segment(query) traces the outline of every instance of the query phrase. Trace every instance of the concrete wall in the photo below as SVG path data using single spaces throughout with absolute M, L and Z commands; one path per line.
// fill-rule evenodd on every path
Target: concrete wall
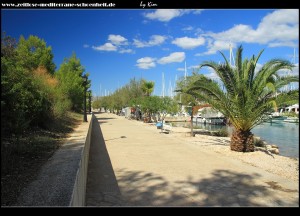
M 91 119 L 89 122 L 89 127 L 86 138 L 84 148 L 82 149 L 81 158 L 79 164 L 75 182 L 71 199 L 70 204 L 70 206 L 85 206 L 86 189 L 87 175 L 89 158 L 89 154 L 91 138 L 92 128 L 92 123 L 95 117 L 93 113 Z

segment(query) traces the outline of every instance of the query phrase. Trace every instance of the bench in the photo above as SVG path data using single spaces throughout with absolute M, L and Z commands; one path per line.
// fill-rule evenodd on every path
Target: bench
M 161 129 L 161 132 L 166 132 L 168 133 L 172 131 L 172 125 L 170 124 L 165 123 L 164 119 L 162 122 L 158 122 L 157 125 L 156 123 L 157 129 Z
M 163 123 L 162 126 L 162 132 L 165 132 L 170 133 L 172 130 L 172 125 L 170 124 Z

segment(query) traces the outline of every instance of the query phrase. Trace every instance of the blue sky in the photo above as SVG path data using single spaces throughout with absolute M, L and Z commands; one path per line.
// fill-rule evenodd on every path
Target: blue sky
M 223 60 L 218 50 L 222 51 L 229 59 L 229 44 L 232 43 L 233 53 L 240 44 L 244 46 L 244 57 L 250 57 L 258 54 L 260 50 L 265 49 L 259 61 L 259 66 L 272 58 L 281 58 L 293 61 L 294 47 L 296 52 L 296 67 L 293 74 L 299 74 L 299 60 L 299 13 L 299 9 L 284 10 L 246 9 L 240 10 L 236 9 L 232 10 L 226 9 L 187 10 L 169 9 L 147 10 L 140 9 L 130 10 L 125 9 L 93 10 L 74 9 L 62 10 L 48 9 L 44 10 L 1 10 L 1 28 L 9 35 L 18 39 L 21 34 L 27 39 L 30 34 L 46 40 L 47 46 L 51 46 L 54 56 L 54 61 L 58 69 L 65 58 L 71 56 L 75 52 L 81 63 L 90 74 L 93 94 L 98 96 L 107 94 L 128 83 L 132 77 L 155 81 L 155 95 L 162 95 L 162 73 L 164 73 L 165 85 L 165 95 L 169 95 L 170 83 L 173 89 L 175 79 L 184 75 L 185 62 L 188 75 L 192 73 L 193 69 L 204 61 L 211 60 L 218 62 Z M 206 69 L 201 69 L 200 73 L 213 77 L 213 72 Z

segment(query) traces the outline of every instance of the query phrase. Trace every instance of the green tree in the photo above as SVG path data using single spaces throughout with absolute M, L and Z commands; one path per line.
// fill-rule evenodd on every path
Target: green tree
M 184 105 L 188 105 L 192 103 L 194 104 L 198 104 L 197 103 L 194 96 L 191 95 L 186 93 L 186 90 L 191 87 L 191 85 L 203 75 L 196 73 L 198 72 L 192 72 L 194 73 L 190 76 L 184 77 L 179 78 L 179 79 L 176 84 L 176 88 L 175 92 L 179 92 L 174 96 L 175 100 Z
M 160 103 L 159 112 L 162 113 L 162 120 L 164 119 L 167 114 L 174 114 L 178 112 L 179 110 L 179 106 L 177 102 L 175 101 L 177 100 L 175 100 L 170 97 L 164 97 L 159 99 L 162 101 Z
M 162 102 L 160 97 L 158 96 L 147 96 L 149 97 L 145 97 L 139 98 L 138 102 L 143 113 L 144 113 L 149 117 L 149 121 L 152 115 L 158 112 L 161 108 L 161 106 Z
M 60 83 L 59 88 L 61 88 L 61 92 L 62 92 L 67 95 L 67 96 L 70 100 L 72 105 L 72 110 L 76 111 L 78 112 L 82 110 L 84 97 L 83 91 L 84 92 L 83 80 L 82 76 L 84 72 L 84 68 L 81 64 L 79 59 L 77 58 L 75 53 L 73 53 L 71 57 L 64 60 L 59 69 L 55 74 Z M 88 84 L 87 89 L 89 88 L 90 84 Z M 86 75 L 88 76 L 88 72 Z
M 18 63 L 21 67 L 32 71 L 36 69 L 40 66 L 41 66 L 45 67 L 49 74 L 54 74 L 56 66 L 55 65 L 53 61 L 52 47 L 47 47 L 45 41 L 35 36 L 30 35 L 28 39 L 27 40 L 22 36 L 20 37 L 18 45 L 16 50 L 18 55 Z
M 26 60 L 29 65 L 33 65 L 31 60 L 26 58 L 25 52 L 22 46 L 28 42 L 22 39 L 17 45 L 16 40 L 3 34 L 1 40 L 1 83 L 2 87 L 1 100 L 1 104 L 2 128 L 9 134 L 13 133 L 18 134 L 22 133 L 28 126 L 43 126 L 51 116 L 52 112 L 51 108 L 53 103 L 53 88 L 51 84 L 52 76 L 42 64 L 37 64 L 34 66 L 30 66 L 26 65 Z M 37 58 L 41 57 L 40 52 L 42 48 L 36 50 L 32 50 L 30 54 Z M 35 38 L 37 41 L 41 39 Z
M 141 78 L 140 80 L 137 80 L 134 78 L 130 80 L 129 84 L 126 85 L 126 87 L 128 90 L 129 100 L 131 100 L 133 98 L 138 98 L 142 96 L 143 94 L 142 87 L 141 89 L 142 82 Z
M 100 109 L 101 107 L 100 98 L 98 97 L 96 97 L 94 101 L 93 99 L 92 106 L 92 108 L 95 109 Z
M 104 96 L 106 97 L 101 97 L 100 102 L 101 107 L 103 107 L 105 111 L 106 112 L 109 107 L 109 100 L 108 96 Z
M 209 67 L 213 69 L 220 79 L 225 90 L 223 91 L 221 85 L 214 81 L 204 76 L 201 77 L 185 92 L 207 102 L 226 116 L 235 128 L 231 138 L 230 148 L 234 151 L 245 152 L 254 151 L 254 145 L 253 136 L 251 129 L 263 121 L 263 116 L 275 106 L 279 106 L 285 103 L 297 102 L 299 93 L 297 90 L 286 92 L 282 92 L 277 96 L 277 92 L 285 86 L 292 82 L 299 82 L 299 77 L 295 76 L 283 77 L 279 76 L 278 71 L 282 69 L 292 70 L 293 66 L 289 61 L 278 59 L 273 59 L 265 63 L 261 69 L 255 71 L 257 63 L 263 51 L 261 51 L 257 57 L 254 56 L 250 59 L 242 59 L 242 46 L 240 46 L 236 53 L 235 62 L 235 66 L 231 66 L 224 54 L 221 52 L 225 62 L 224 64 L 218 64 L 212 61 L 201 64 L 200 67 Z
M 155 83 L 152 81 L 150 81 L 142 80 L 142 83 L 141 88 L 144 94 L 144 95 L 149 96 L 150 96 L 154 89 L 154 87 Z
M 15 133 L 20 132 L 29 125 L 25 118 L 26 109 L 24 107 L 28 106 L 22 102 L 26 102 L 21 99 L 28 95 L 25 87 L 29 86 L 25 84 L 29 77 L 20 67 L 17 67 L 17 53 L 16 51 L 17 43 L 15 39 L 11 37 L 6 35 L 5 32 L 2 32 L 1 43 L 1 129 L 2 135 L 10 134 L 14 131 Z M 28 84 L 32 83 L 29 80 Z

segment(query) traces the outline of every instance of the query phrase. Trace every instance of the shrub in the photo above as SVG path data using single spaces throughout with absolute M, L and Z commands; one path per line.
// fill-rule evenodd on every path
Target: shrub
M 264 141 L 259 138 L 254 138 L 254 146 L 259 147 L 265 147 Z
M 217 131 L 213 131 L 212 130 L 211 135 L 221 137 L 228 137 L 228 135 L 229 135 L 227 130 L 226 129 L 222 129 Z

